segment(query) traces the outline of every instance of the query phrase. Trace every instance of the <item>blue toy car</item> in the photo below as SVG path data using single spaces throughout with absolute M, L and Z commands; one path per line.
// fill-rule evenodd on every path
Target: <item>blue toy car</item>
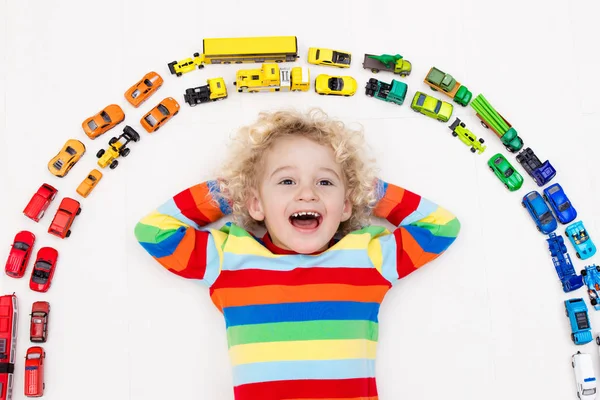
M 575 271 L 562 236 L 558 236 L 554 233 L 551 233 L 547 241 L 557 275 L 561 281 L 564 293 L 569 292 L 577 289 L 583 286 L 583 281 L 581 276 L 576 275 Z
M 557 222 L 541 195 L 536 191 L 531 191 L 523 197 L 522 204 L 528 211 L 536 224 L 538 231 L 548 234 L 554 231 L 557 227 Z
M 595 310 L 600 310 L 600 301 L 599 297 L 600 287 L 600 266 L 592 265 L 584 267 L 586 268 L 581 271 L 581 275 L 584 281 L 588 288 L 588 294 L 590 299 L 590 303 L 594 306 Z
M 589 343 L 593 340 L 591 331 L 591 327 L 588 313 L 588 309 L 583 299 L 584 298 L 574 298 L 564 301 L 566 315 L 569 319 L 572 331 L 571 338 L 573 342 L 577 345 Z
M 578 221 L 566 227 L 565 234 L 569 239 L 576 251 L 576 256 L 581 259 L 586 259 L 592 257 L 596 252 L 596 248 L 594 244 L 590 238 L 582 222 Z
M 544 191 L 543 197 L 548 203 L 559 221 L 563 224 L 569 223 L 577 217 L 577 213 L 559 183 L 555 183 L 555 184 L 548 186 Z

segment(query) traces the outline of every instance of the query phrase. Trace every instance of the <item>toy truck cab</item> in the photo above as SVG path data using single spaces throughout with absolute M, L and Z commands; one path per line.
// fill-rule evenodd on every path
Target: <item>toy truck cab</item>
M 432 67 L 423 82 L 430 86 L 433 91 L 441 91 L 453 99 L 457 103 L 463 106 L 467 106 L 473 96 L 466 86 L 460 84 L 453 76 L 442 71 L 434 67 Z
M 577 353 L 572 355 L 572 366 L 574 370 L 574 373 L 577 390 L 577 397 L 582 400 L 592 400 L 596 398 L 597 385 L 591 357 L 588 353 L 582 353 L 578 351 Z
M 228 96 L 224 78 L 207 79 L 207 85 L 186 89 L 184 96 L 185 102 L 192 106 L 211 101 L 215 101 L 224 99 Z
M 556 171 L 547 160 L 543 164 L 535 154 L 532 149 L 528 147 L 516 156 L 517 162 L 519 162 L 530 176 L 531 176 L 538 186 L 543 186 L 554 178 Z
M 550 233 L 549 238 L 546 239 L 556 272 L 562 284 L 562 288 L 565 293 L 573 291 L 583 286 L 583 281 L 582 276 L 576 274 L 573 265 L 562 236 L 558 236 L 554 233 Z
M 577 345 L 589 343 L 593 339 L 592 336 L 590 323 L 587 306 L 582 298 L 573 298 L 564 301 L 566 315 L 569 319 L 572 332 L 571 337 L 572 341 Z
M 391 84 L 380 81 L 374 78 L 370 78 L 365 88 L 365 94 L 368 96 L 375 97 L 382 100 L 400 105 L 402 105 L 405 99 L 407 93 L 408 85 L 403 82 L 400 82 L 396 80 L 392 80 Z
M 24 394 L 28 397 L 39 397 L 43 396 L 45 386 L 44 379 L 44 366 L 45 352 L 42 347 L 36 346 L 28 348 L 25 360 Z

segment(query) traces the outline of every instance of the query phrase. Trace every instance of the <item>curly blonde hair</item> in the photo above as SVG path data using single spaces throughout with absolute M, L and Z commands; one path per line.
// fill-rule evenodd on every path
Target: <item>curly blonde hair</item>
M 346 188 L 346 196 L 352 204 L 352 215 L 348 220 L 341 223 L 337 233 L 344 234 L 363 227 L 369 224 L 372 210 L 377 200 L 377 183 L 374 159 L 367 157 L 366 151 L 367 147 L 362 130 L 351 130 L 340 121 L 332 119 L 320 109 L 311 109 L 306 114 L 293 110 L 285 110 L 273 112 L 261 112 L 256 122 L 240 129 L 232 141 L 228 156 L 219 174 L 219 191 L 217 195 L 230 204 L 234 221 L 249 230 L 259 227 L 264 227 L 264 222 L 253 220 L 246 207 L 247 201 L 251 195 L 253 189 L 258 190 L 262 172 L 263 156 L 279 138 L 298 136 L 310 139 L 319 144 L 331 147 L 334 152 L 336 161 L 341 167 Z

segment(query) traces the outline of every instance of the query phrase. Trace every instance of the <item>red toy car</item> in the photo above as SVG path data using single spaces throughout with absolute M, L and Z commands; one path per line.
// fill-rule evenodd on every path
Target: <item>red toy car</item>
M 61 238 L 69 237 L 71 233 L 70 228 L 76 216 L 80 214 L 81 210 L 80 204 L 78 201 L 68 197 L 65 197 L 61 202 L 52 222 L 48 230 L 49 233 Z
M 45 301 L 35 301 L 32 306 L 30 329 L 30 342 L 38 342 L 42 343 L 46 342 L 48 333 L 48 327 L 47 327 L 49 315 L 50 307 L 49 303 Z
M 6 263 L 5 270 L 6 274 L 14 278 L 19 278 L 23 277 L 30 257 L 35 240 L 35 235 L 28 231 L 19 231 L 16 235 Z
M 31 276 L 29 285 L 31 290 L 42 292 L 47 292 L 50 287 L 54 273 L 58 257 L 58 253 L 54 248 L 48 247 L 42 247 L 38 252 Z
M 44 383 L 44 366 L 45 352 L 43 348 L 38 346 L 28 348 L 27 353 L 26 352 L 25 363 L 24 394 L 28 397 L 39 397 L 43 396 L 45 384 Z
M 23 212 L 27 217 L 37 222 L 41 219 L 45 211 L 55 197 L 58 191 L 55 188 L 48 184 L 44 183 L 33 196 L 27 205 Z
M 0 296 L 0 364 L 2 367 L 0 370 L 0 400 L 7 400 L 12 398 L 13 385 L 14 379 L 14 366 L 16 362 L 15 356 L 16 352 L 17 336 L 18 304 L 16 294 Z

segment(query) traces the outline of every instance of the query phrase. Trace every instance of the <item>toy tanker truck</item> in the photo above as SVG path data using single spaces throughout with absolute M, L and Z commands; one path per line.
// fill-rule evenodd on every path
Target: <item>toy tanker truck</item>
M 424 83 L 430 86 L 432 90 L 441 92 L 447 95 L 457 103 L 463 106 L 467 106 L 472 97 L 472 94 L 467 87 L 459 83 L 453 76 L 442 71 L 434 67 L 432 67 L 424 80 Z
M 471 106 L 476 112 L 477 117 L 481 120 L 482 125 L 486 128 L 490 128 L 501 140 L 504 145 L 509 152 L 514 153 L 519 151 L 523 146 L 523 140 L 518 136 L 517 132 L 506 119 L 505 119 L 492 107 L 482 94 L 480 94 L 471 102 Z

